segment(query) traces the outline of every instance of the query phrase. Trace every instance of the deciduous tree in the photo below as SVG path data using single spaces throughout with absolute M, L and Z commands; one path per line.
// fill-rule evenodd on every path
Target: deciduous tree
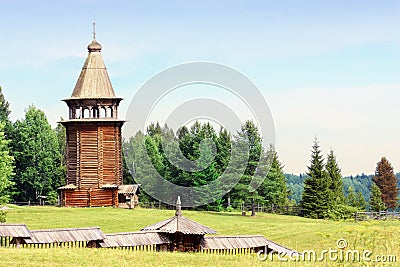
M 62 158 L 56 132 L 51 127 L 46 118 L 44 112 L 31 105 L 27 110 L 25 115 L 25 119 L 18 121 L 14 124 L 12 143 L 13 150 L 16 163 L 16 175 L 14 180 L 16 184 L 17 193 L 15 199 L 19 201 L 36 201 L 41 194 L 45 196 L 54 191 L 63 183 L 64 173 L 61 162 Z
M 5 125 L 5 122 L 0 122 L 0 206 L 1 206 L 8 202 L 10 197 L 10 188 L 14 182 L 10 181 L 14 174 L 13 169 L 14 171 L 14 158 L 10 153 L 8 145 L 9 141 L 5 139 L 3 129 Z

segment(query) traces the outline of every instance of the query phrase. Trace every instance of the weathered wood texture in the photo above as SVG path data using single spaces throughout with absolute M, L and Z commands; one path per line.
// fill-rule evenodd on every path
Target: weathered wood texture
M 118 186 L 122 184 L 122 160 L 121 133 L 122 121 L 92 121 L 88 122 L 76 121 L 65 121 L 67 137 L 67 184 L 72 184 L 78 187 L 74 190 L 62 190 L 61 195 L 61 202 L 62 206 L 86 207 L 95 206 L 118 206 L 118 188 L 112 189 L 103 189 L 102 186 L 108 184 Z
M 121 139 L 121 129 L 122 123 L 98 122 L 92 122 L 90 123 L 70 123 L 66 124 L 67 132 L 67 164 L 68 168 L 67 177 L 67 184 L 75 184 L 79 189 L 98 188 L 105 184 L 109 184 L 122 185 L 122 162 Z
M 62 206 L 81 207 L 86 207 L 109 206 L 118 206 L 118 189 L 103 189 L 88 189 L 64 190 L 61 195 Z
M 88 47 L 89 52 L 74 90 L 70 98 L 64 100 L 69 108 L 69 120 L 60 122 L 66 127 L 67 143 L 67 172 L 66 179 L 67 185 L 59 188 L 61 205 L 66 206 L 86 207 L 95 206 L 118 206 L 118 186 L 122 184 L 122 162 L 121 129 L 124 121 L 118 119 L 118 106 L 122 98 L 116 97 L 101 55 L 101 45 L 95 39 Z

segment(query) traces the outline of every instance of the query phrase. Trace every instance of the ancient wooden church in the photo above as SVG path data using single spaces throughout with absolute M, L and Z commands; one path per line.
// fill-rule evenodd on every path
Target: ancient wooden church
M 102 46 L 96 41 L 95 34 L 93 40 L 88 46 L 88 54 L 77 82 L 70 98 L 64 99 L 69 109 L 69 118 L 61 123 L 66 127 L 67 143 L 67 166 L 66 185 L 59 188 L 60 206 L 88 207 L 95 206 L 118 206 L 119 201 L 118 192 L 123 192 L 119 202 L 125 201 L 126 191 L 122 183 L 122 159 L 121 128 L 125 121 L 118 119 L 118 107 L 122 98 L 116 97 L 101 54 Z M 132 199 L 135 199 L 135 192 L 130 192 Z

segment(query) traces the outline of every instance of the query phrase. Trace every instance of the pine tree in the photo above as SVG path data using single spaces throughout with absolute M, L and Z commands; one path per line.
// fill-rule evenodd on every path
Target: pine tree
M 373 180 L 379 188 L 382 194 L 382 200 L 388 209 L 395 209 L 397 205 L 398 192 L 397 183 L 396 177 L 394 173 L 393 168 L 389 162 L 384 156 L 378 163 L 375 171 L 375 175 L 373 178 Z
M 370 209 L 373 211 L 381 211 L 386 210 L 386 207 L 382 200 L 382 195 L 380 190 L 376 183 L 373 183 L 371 187 L 371 197 L 369 201 Z
M 341 171 L 339 167 L 335 156 L 333 152 L 333 150 L 332 149 L 328 155 L 327 160 L 327 162 L 325 168 L 329 178 L 329 198 L 330 208 L 332 208 L 336 205 L 344 203 L 344 199 L 343 184 L 342 178 Z
M 322 157 L 322 153 L 319 147 L 318 143 L 317 138 L 315 138 L 311 156 L 311 164 L 308 168 L 308 172 L 307 175 L 309 176 L 304 182 L 304 190 L 302 196 L 301 204 L 303 208 L 305 217 L 314 218 L 323 218 L 327 216 L 329 209 L 329 204 L 327 200 L 327 195 L 329 194 L 329 190 L 328 175 L 324 169 L 324 161 Z

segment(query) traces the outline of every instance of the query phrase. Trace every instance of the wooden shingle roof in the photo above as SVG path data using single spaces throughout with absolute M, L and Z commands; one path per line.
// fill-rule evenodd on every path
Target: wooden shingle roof
M 100 247 L 106 248 L 115 247 L 128 247 L 148 245 L 164 244 L 168 244 L 171 242 L 166 236 L 161 233 L 157 232 L 130 232 L 126 233 L 106 234 L 106 238 L 102 241 L 99 242 Z
M 214 249 L 235 249 L 258 248 L 266 246 L 273 251 L 277 253 L 284 253 L 287 255 L 298 255 L 298 252 L 294 250 L 285 247 L 265 238 L 264 236 L 260 235 L 251 235 L 249 236 L 207 236 L 202 239 L 201 244 L 201 248 L 206 250 L 209 249 L 213 250 Z
M 90 227 L 86 228 L 62 228 L 58 229 L 38 230 L 32 230 L 31 232 L 32 236 L 28 238 L 24 238 L 25 243 L 30 244 L 44 244 L 66 242 L 91 241 L 94 240 L 103 240 L 105 237 L 99 227 Z
M 199 223 L 182 216 L 181 207 L 181 201 L 178 195 L 176 205 L 176 211 L 175 216 L 170 218 L 154 224 L 141 229 L 141 231 L 157 231 L 167 233 L 180 233 L 190 235 L 197 235 L 214 234 L 218 233 L 216 231 L 210 228 Z
M 94 39 L 88 47 L 89 53 L 84 64 L 81 72 L 70 99 L 85 99 L 108 98 L 116 98 L 110 79 L 108 75 L 107 70 L 101 55 L 101 45 Z
M 31 233 L 25 224 L 12 224 L 0 223 L 0 237 L 22 237 L 22 238 L 31 236 Z
M 120 185 L 118 188 L 118 193 L 121 194 L 129 195 L 133 195 L 137 194 L 137 192 L 139 188 L 139 184 L 134 184 L 132 185 Z
M 141 231 L 157 231 L 167 233 L 173 233 L 192 234 L 197 235 L 214 234 L 218 233 L 216 231 L 210 228 L 199 223 L 179 215 L 143 228 Z

